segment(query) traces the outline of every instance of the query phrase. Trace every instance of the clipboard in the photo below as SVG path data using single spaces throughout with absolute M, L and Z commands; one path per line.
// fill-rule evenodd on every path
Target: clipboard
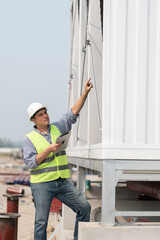
M 69 142 L 70 132 L 65 133 L 67 134 L 60 135 L 58 138 L 57 136 L 56 143 L 60 143 L 61 141 L 62 144 L 60 148 L 59 147 L 58 152 L 63 150 L 67 148 L 68 142 Z

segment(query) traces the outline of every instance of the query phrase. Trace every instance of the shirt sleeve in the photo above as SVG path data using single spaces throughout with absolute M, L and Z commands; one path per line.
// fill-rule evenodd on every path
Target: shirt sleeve
M 28 137 L 24 140 L 24 145 L 23 149 L 24 159 L 25 164 L 27 165 L 29 169 L 33 169 L 39 166 L 39 165 L 36 164 L 36 158 L 37 152 L 33 144 Z
M 52 123 L 54 125 L 58 128 L 62 135 L 63 134 L 64 134 L 70 131 L 72 127 L 72 124 L 76 123 L 78 116 L 79 118 L 79 113 L 77 116 L 73 114 L 72 110 L 69 111 L 65 114 L 56 122 Z

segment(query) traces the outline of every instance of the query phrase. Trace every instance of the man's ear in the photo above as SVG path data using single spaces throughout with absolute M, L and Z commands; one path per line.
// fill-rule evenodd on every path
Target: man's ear
M 35 118 L 34 116 L 31 120 L 35 125 Z

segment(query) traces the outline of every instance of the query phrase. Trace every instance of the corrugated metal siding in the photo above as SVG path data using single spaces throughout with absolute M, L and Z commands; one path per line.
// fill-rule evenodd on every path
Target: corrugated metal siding
M 71 82 L 69 108 L 75 103 L 81 92 L 83 86 L 87 79 L 91 76 L 94 87 L 89 96 L 89 98 L 81 112 L 79 121 L 77 125 L 73 127 L 71 146 L 75 146 L 102 143 L 108 144 L 108 146 L 124 148 L 129 146 L 134 147 L 152 146 L 153 149 L 159 146 L 160 142 L 160 41 L 160 0 L 104 0 L 103 39 L 102 43 L 102 34 L 100 8 L 100 0 L 90 0 L 87 8 L 87 0 L 81 0 L 79 7 L 79 15 L 77 1 L 72 1 L 74 10 L 72 15 L 76 16 L 76 21 L 72 20 L 72 25 L 71 34 L 73 38 L 72 45 L 73 50 L 71 54 Z M 85 40 L 90 40 L 91 45 L 86 46 Z M 73 32 L 74 21 L 75 23 L 75 28 Z M 84 46 L 86 52 L 82 51 Z
M 145 144 L 148 143 L 155 144 L 160 142 L 160 100 L 159 96 L 160 92 L 160 78 L 159 74 L 160 62 L 160 50 L 159 46 L 160 42 L 160 1 L 152 0 L 153 1 L 145 0 L 113 0 L 111 1 L 106 1 L 105 14 L 108 14 L 107 18 L 109 19 L 108 23 L 104 26 L 105 32 L 103 47 L 104 47 L 104 55 L 108 55 L 104 60 L 103 67 L 106 66 L 107 70 L 105 71 L 103 76 L 107 78 L 107 83 L 104 87 L 109 87 L 109 103 L 105 103 L 104 102 L 104 107 L 108 108 L 106 112 L 108 115 L 104 117 L 103 125 L 105 120 L 109 124 L 108 128 L 103 127 L 104 133 L 104 140 L 113 143 Z M 107 69 L 107 64 L 111 67 Z M 105 96 L 103 96 L 103 100 L 105 101 Z M 106 94 L 104 90 L 102 94 Z M 105 111 L 103 108 L 104 114 L 105 116 Z

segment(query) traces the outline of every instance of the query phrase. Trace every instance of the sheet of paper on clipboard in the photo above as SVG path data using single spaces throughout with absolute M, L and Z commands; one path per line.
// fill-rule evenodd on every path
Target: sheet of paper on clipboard
M 56 139 L 56 143 L 60 143 L 61 141 L 62 144 L 60 148 L 59 147 L 58 152 L 63 150 L 67 148 L 68 142 L 69 142 L 70 132 L 66 132 L 68 133 L 61 135 Z

